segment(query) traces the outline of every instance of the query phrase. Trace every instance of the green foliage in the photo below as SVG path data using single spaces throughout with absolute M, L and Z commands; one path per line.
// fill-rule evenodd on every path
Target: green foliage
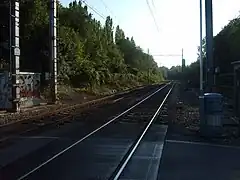
M 7 18 L 6 17 L 7 14 L 9 14 L 8 2 L 5 0 L 4 1 L 0 1 L 0 23 L 1 21 L 0 28 L 0 70 L 5 66 L 9 63 L 9 39 L 8 41 L 9 33 L 9 29 L 7 28 L 9 25 L 9 19 Z
M 144 53 L 142 49 L 136 45 L 133 37 L 130 38 L 126 37 L 124 32 L 118 25 L 114 33 L 113 20 L 109 15 L 103 25 L 97 20 L 92 18 L 92 15 L 88 12 L 88 8 L 80 2 L 74 1 L 64 8 L 61 4 L 58 4 L 58 57 L 58 64 L 59 82 L 63 84 L 69 84 L 77 87 L 86 86 L 92 87 L 97 86 L 119 86 L 137 85 L 141 83 L 155 83 L 163 80 L 162 74 L 152 56 Z M 22 54 L 21 61 L 21 71 L 33 71 L 43 73 L 49 71 L 49 18 L 48 13 L 49 5 L 48 0 L 22 0 L 20 9 L 21 43 Z
M 240 59 L 240 53 L 239 49 L 240 41 L 240 15 L 239 17 L 232 20 L 214 37 L 214 67 L 219 67 L 220 71 L 220 74 L 229 74 L 233 73 L 233 66 L 231 63 L 235 61 L 239 61 Z M 169 73 L 171 78 L 174 79 L 189 80 L 193 86 L 198 87 L 199 85 L 199 53 L 198 54 L 198 60 L 185 68 L 183 73 L 179 70 L 177 73 L 176 68 L 170 69 Z M 232 75 L 229 79 L 223 78 L 223 76 L 220 76 L 216 75 L 216 85 L 220 86 L 223 85 L 232 85 L 233 79 Z M 205 49 L 206 43 L 205 39 L 203 39 L 203 62 L 204 66 L 203 69 L 206 70 L 205 66 L 206 62 L 206 53 Z M 199 52 L 199 48 L 198 47 L 198 52 Z M 179 68 L 181 68 L 180 65 Z
M 232 20 L 231 20 L 228 25 L 224 27 L 222 31 L 214 38 L 215 48 L 214 58 L 216 66 L 220 67 L 221 72 L 226 73 L 232 72 L 233 68 L 231 64 L 231 62 L 240 60 L 240 53 L 239 49 L 240 35 L 240 17 L 237 18 Z
M 47 0 L 31 0 L 33 1 L 26 0 L 22 0 L 20 4 L 20 36 L 21 38 L 20 43 L 21 51 L 20 66 L 22 71 L 40 71 L 46 72 L 49 68 L 48 58 L 46 54 L 48 50 L 48 44 L 49 40 L 48 31 L 48 24 L 49 18 L 47 8 L 48 10 L 48 5 Z

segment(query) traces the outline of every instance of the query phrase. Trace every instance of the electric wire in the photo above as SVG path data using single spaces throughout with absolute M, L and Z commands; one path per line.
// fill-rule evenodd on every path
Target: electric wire
M 158 32 L 160 32 L 159 29 L 156 19 L 153 12 L 151 8 L 148 0 L 146 0 L 147 5 L 152 17 L 154 21 L 154 23 L 156 27 Z
M 91 6 L 86 2 L 86 0 L 81 1 L 89 8 L 93 11 L 103 19 L 105 20 L 107 18 L 102 14 L 98 11 L 98 10 Z

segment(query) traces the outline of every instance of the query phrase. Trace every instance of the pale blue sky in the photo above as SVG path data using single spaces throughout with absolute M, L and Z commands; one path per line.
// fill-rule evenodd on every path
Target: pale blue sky
M 181 54 L 181 49 L 184 48 L 184 58 L 186 59 L 186 63 L 189 64 L 197 59 L 197 47 L 199 44 L 199 0 L 148 0 L 154 14 L 159 28 L 158 32 L 145 0 L 85 0 L 88 4 L 96 9 L 105 16 L 109 15 L 113 18 L 115 27 L 118 23 L 129 37 L 133 36 L 137 44 L 141 46 L 146 52 L 149 47 L 151 55 L 166 54 Z M 240 0 L 213 0 L 214 35 L 216 35 L 230 20 L 239 15 L 240 7 Z M 181 57 L 164 57 L 154 56 L 155 60 L 159 66 L 163 65 L 169 67 L 176 65 L 181 64 Z M 97 19 L 104 23 L 103 19 L 89 9 Z M 65 6 L 72 0 L 60 0 Z M 205 36 L 205 27 L 204 25 L 203 34 Z M 203 10 L 204 8 L 204 0 L 203 1 Z M 203 16 L 204 24 L 205 24 L 205 20 Z M 108 8 L 103 5 L 106 4 Z

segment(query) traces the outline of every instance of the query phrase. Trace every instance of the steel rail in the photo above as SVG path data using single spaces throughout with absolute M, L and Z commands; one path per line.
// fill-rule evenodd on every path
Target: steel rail
M 155 119 L 159 113 L 162 108 L 162 107 L 169 96 L 174 86 L 173 84 L 170 90 L 169 90 L 167 94 L 164 98 L 162 102 L 155 113 L 152 117 L 148 124 L 147 124 L 146 128 L 145 128 L 140 136 L 132 146 L 130 149 L 130 152 L 127 153 L 127 157 L 126 158 L 121 164 L 119 169 L 116 173 L 116 174 L 113 179 L 114 180 L 120 179 L 119 178 L 127 165 L 129 161 L 133 155 L 140 144 L 144 136 L 147 132 Z
M 141 86 L 135 89 L 129 90 L 124 91 L 120 93 L 116 93 L 111 95 L 107 95 L 107 96 L 91 100 L 86 102 L 69 105 L 67 104 L 57 105 L 57 107 L 51 111 L 50 112 L 47 110 L 52 110 L 50 109 L 46 110 L 46 112 L 43 112 L 33 116 L 28 117 L 24 117 L 18 120 L 9 122 L 10 123 L 2 124 L 0 126 L 0 128 L 8 126 L 19 123 L 20 122 L 31 120 L 38 118 L 42 118 L 48 116 L 53 116 L 61 112 L 73 109 L 74 108 L 82 107 L 88 105 L 96 104 L 101 102 L 105 100 L 109 100 L 110 98 L 114 98 L 115 96 L 122 95 L 126 94 L 134 90 L 136 90 L 144 88 L 144 86 Z
M 139 102 L 129 108 L 116 116 L 104 124 L 94 130 L 80 139 L 78 140 L 74 143 L 64 149 L 50 158 L 39 165 L 31 170 L 29 172 L 18 178 L 16 179 L 21 180 L 27 178 L 28 176 L 37 171 L 47 164 L 60 156 L 83 141 L 85 140 L 94 134 L 107 126 L 118 119 L 119 118 L 127 113 L 131 110 L 144 102 L 154 95 L 160 91 L 164 89 L 172 83 L 170 82 L 160 88 L 143 99 Z
M 2 138 L 0 136 L 0 143 L 1 143 L 17 135 L 20 135 L 29 132 L 33 131 L 41 127 L 64 121 L 68 119 L 74 118 L 75 114 L 71 112 L 76 111 L 77 108 L 81 108 L 83 111 L 85 107 L 89 108 L 88 107 L 96 105 L 100 105 L 108 102 L 111 98 L 115 98 L 118 96 L 123 96 L 135 90 L 143 89 L 144 87 L 145 86 L 141 86 L 135 89 L 129 90 L 128 90 L 101 98 L 93 100 L 78 104 L 74 104 L 69 106 L 66 105 L 58 108 L 51 111 L 44 112 L 34 116 L 28 117 L 15 121 L 11 122 L 7 124 L 0 125 L 0 131 L 2 127 L 3 128 L 8 127 L 11 125 L 17 125 L 18 123 L 22 123 L 26 122 L 29 123 L 33 123 L 37 121 L 42 121 L 40 122 L 45 124 L 43 125 L 30 128 L 26 128 L 26 129 L 7 136 Z M 120 98 L 118 98 L 113 100 L 113 102 L 117 102 Z M 51 120 L 53 118 L 56 120 Z M 47 121 L 43 119 L 48 119 Z

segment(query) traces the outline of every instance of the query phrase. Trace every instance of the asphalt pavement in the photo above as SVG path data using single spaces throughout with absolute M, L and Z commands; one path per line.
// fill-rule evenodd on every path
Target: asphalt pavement
M 132 119 L 123 118 L 121 122 L 117 122 L 110 125 L 111 127 L 104 131 L 92 136 L 76 146 L 71 146 L 87 134 L 112 118 L 118 113 L 126 109 L 126 103 L 130 106 L 135 102 L 134 99 L 139 98 L 141 94 L 127 99 L 123 99 L 115 104 L 107 105 L 102 108 L 96 109 L 85 117 L 80 117 L 73 122 L 69 122 L 60 127 L 50 127 L 46 129 L 13 137 L 7 143 L 0 147 L 0 180 L 13 180 L 23 176 L 32 171 L 25 179 L 41 180 L 44 179 L 64 179 L 103 180 L 108 179 L 116 168 L 123 157 L 133 143 L 136 136 L 143 129 L 145 124 L 141 124 L 137 122 L 131 123 L 135 118 L 134 114 L 130 114 Z M 145 179 L 152 180 L 156 179 L 161 180 L 240 180 L 240 147 L 214 144 L 202 141 L 193 137 L 184 137 L 179 134 L 172 134 L 171 129 L 164 125 L 155 124 L 150 130 L 150 134 L 146 136 L 120 177 L 120 179 L 124 180 L 128 179 L 141 180 Z M 66 147 L 70 147 L 66 152 L 59 154 L 61 152 L 65 151 Z M 142 114 L 141 122 L 146 114 Z M 151 108 L 149 107 L 148 113 Z M 59 155 L 55 158 L 58 153 Z
M 181 138 L 176 138 L 174 139 L 166 139 L 165 143 L 162 157 L 161 162 L 159 168 L 158 180 L 240 180 L 240 147 L 235 146 L 219 145 L 211 143 L 189 140 L 181 140 Z

